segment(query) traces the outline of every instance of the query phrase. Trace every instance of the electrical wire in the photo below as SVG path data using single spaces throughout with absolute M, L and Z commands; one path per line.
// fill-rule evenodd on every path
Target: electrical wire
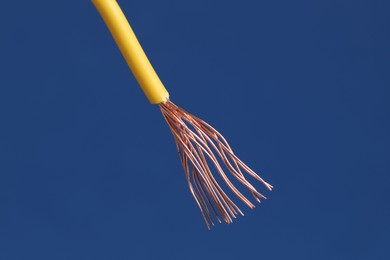
M 246 174 L 261 183 L 270 191 L 274 187 L 265 181 L 236 156 L 226 140 L 219 132 L 206 122 L 173 103 L 169 98 L 169 94 L 151 65 L 121 9 L 115 0 L 91 0 L 101 15 L 134 75 L 150 102 L 158 105 L 173 135 L 188 184 L 190 190 L 201 212 L 207 227 L 214 225 L 214 218 L 220 223 L 223 221 L 230 224 L 237 215 L 245 215 L 227 194 L 218 182 L 221 178 L 223 182 L 245 205 L 252 209 L 256 206 L 238 190 L 229 177 L 234 177 L 235 181 L 248 189 L 257 202 L 267 198 L 259 192 L 246 178 Z M 214 176 L 212 169 L 216 170 L 219 176 Z

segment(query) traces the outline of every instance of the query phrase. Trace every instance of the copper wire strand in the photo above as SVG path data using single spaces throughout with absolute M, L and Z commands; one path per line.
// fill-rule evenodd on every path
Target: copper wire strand
M 222 219 L 229 224 L 233 222 L 232 218 L 236 218 L 237 214 L 244 215 L 238 206 L 231 200 L 218 183 L 211 171 L 208 160 L 211 162 L 224 182 L 238 198 L 251 209 L 256 206 L 240 192 L 229 179 L 221 165 L 220 160 L 234 177 L 234 178 L 250 191 L 256 201 L 261 202 L 260 199 L 267 199 L 244 177 L 244 172 L 262 183 L 269 191 L 274 187 L 265 181 L 245 164 L 236 156 L 226 140 L 220 133 L 209 124 L 168 100 L 159 104 L 161 111 L 173 135 L 189 188 L 200 210 L 206 225 L 210 229 L 210 225 L 214 225 L 213 216 L 220 224 Z

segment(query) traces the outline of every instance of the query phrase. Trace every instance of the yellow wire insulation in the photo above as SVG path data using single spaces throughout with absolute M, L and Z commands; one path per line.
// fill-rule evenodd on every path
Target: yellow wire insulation
M 153 104 L 164 102 L 168 100 L 169 94 L 156 73 L 149 61 L 134 33 L 124 14 L 118 4 L 115 0 L 91 0 L 99 12 L 105 22 L 129 66 L 148 99 Z

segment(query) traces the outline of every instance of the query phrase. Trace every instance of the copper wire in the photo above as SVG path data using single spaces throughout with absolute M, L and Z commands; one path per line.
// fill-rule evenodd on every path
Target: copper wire
M 236 218 L 238 214 L 244 215 L 237 205 L 232 201 L 218 183 L 210 168 L 209 163 L 216 169 L 220 177 L 233 193 L 251 209 L 256 206 L 238 190 L 227 176 L 220 162 L 222 162 L 234 178 L 249 190 L 258 202 L 267 198 L 257 191 L 245 178 L 244 172 L 256 179 L 264 185 L 270 190 L 274 187 L 265 181 L 245 164 L 235 155 L 224 137 L 215 129 L 207 123 L 180 107 L 179 107 L 169 100 L 159 104 L 162 113 L 172 132 L 177 148 L 180 159 L 184 169 L 189 188 L 201 212 L 205 222 L 208 228 L 214 224 L 213 217 L 221 224 L 221 219 L 229 224 L 232 223 L 232 218 Z

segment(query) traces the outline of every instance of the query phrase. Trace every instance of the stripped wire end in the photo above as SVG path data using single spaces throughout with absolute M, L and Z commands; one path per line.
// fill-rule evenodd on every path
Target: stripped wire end
M 262 183 L 270 190 L 274 187 L 265 181 L 245 164 L 235 155 L 224 137 L 215 129 L 207 123 L 168 100 L 159 104 L 162 113 L 172 132 L 177 148 L 180 159 L 184 169 L 189 188 L 199 207 L 208 228 L 210 229 L 210 225 L 214 225 L 212 214 L 219 223 L 221 223 L 221 218 L 228 224 L 232 223 L 232 218 L 236 218 L 238 214 L 244 215 L 237 205 L 230 199 L 218 183 L 212 173 L 208 161 L 212 164 L 228 187 L 232 190 L 234 194 L 242 200 L 249 208 L 253 209 L 256 206 L 250 201 L 234 186 L 221 166 L 220 160 L 233 176 L 252 193 L 255 199 L 259 201 L 267 198 L 257 191 L 246 179 L 244 175 L 245 172 Z

